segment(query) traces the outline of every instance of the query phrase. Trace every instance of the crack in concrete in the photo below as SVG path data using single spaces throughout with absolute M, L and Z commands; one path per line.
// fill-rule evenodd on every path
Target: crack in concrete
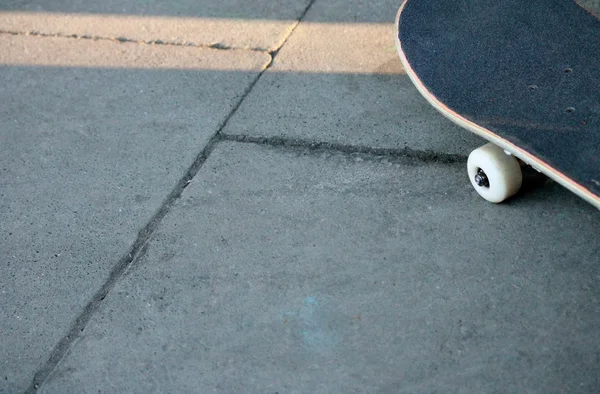
M 219 142 L 230 141 L 259 144 L 281 147 L 301 148 L 311 150 L 328 150 L 350 154 L 365 154 L 381 156 L 417 159 L 426 162 L 456 163 L 466 161 L 464 156 L 414 150 L 409 148 L 399 149 L 374 148 L 313 141 L 309 141 L 276 137 L 263 138 L 240 135 L 224 135 L 222 131 L 240 107 L 264 73 L 269 69 L 279 51 L 285 44 L 296 28 L 300 24 L 316 0 L 311 0 L 297 22 L 277 48 L 271 51 L 250 49 L 270 54 L 270 60 L 249 85 L 231 111 L 219 125 L 215 133 L 148 222 L 139 232 L 133 244 L 112 269 L 106 281 L 85 306 L 80 314 L 75 318 L 67 332 L 53 348 L 48 359 L 36 372 L 26 393 L 36 393 L 67 354 L 72 346 L 81 336 L 90 320 L 100 308 L 105 299 L 120 280 L 144 257 L 149 242 L 158 227 L 207 160 Z M 159 41 L 140 41 L 123 38 L 112 38 L 87 36 L 50 34 L 35 32 L 24 33 L 0 31 L 0 34 L 31 35 L 46 37 L 57 37 L 98 40 L 111 40 L 121 42 L 132 42 L 145 44 L 191 46 L 200 47 L 204 46 Z M 245 50 L 217 44 L 207 48 L 222 50 Z
M 75 318 L 67 332 L 59 341 L 52 350 L 48 359 L 35 373 L 26 393 L 36 393 L 62 360 L 68 353 L 73 344 L 80 338 L 90 320 L 100 308 L 104 300 L 117 283 L 145 254 L 148 243 L 165 216 L 170 212 L 172 207 L 180 198 L 183 192 L 207 160 L 218 142 L 222 140 L 222 131 L 237 111 L 263 74 L 273 63 L 274 58 L 303 19 L 316 0 L 311 0 L 293 27 L 285 38 L 275 50 L 268 52 L 270 60 L 249 85 L 231 111 L 219 125 L 215 133 L 193 162 L 184 175 L 178 182 L 146 225 L 139 231 L 136 239 L 128 251 L 117 263 L 112 269 L 106 281 L 85 306 L 80 314 Z M 213 48 L 223 50 L 223 48 Z
M 280 137 L 260 137 L 244 135 L 236 135 L 226 134 L 221 136 L 220 141 L 226 141 L 270 146 L 321 152 L 326 151 L 336 152 L 351 155 L 355 155 L 359 154 L 371 156 L 391 158 L 412 159 L 424 163 L 436 163 L 447 164 L 466 163 L 467 159 L 466 155 L 444 153 L 426 150 L 417 150 L 409 147 L 399 148 L 381 148 L 357 145 L 340 144 L 331 142 L 299 139 Z
M 36 373 L 33 380 L 26 393 L 35 393 L 56 367 L 68 352 L 73 343 L 78 339 L 93 316 L 99 309 L 104 300 L 117 283 L 134 263 L 145 255 L 147 245 L 155 231 L 178 199 L 214 149 L 216 140 L 214 136 L 197 157 L 184 176 L 180 179 L 175 187 L 167 197 L 145 227 L 139 231 L 137 238 L 129 250 L 112 269 L 107 280 L 95 294 L 71 325 L 67 333 L 53 349 L 48 360 Z
M 131 43 L 143 45 L 159 45 L 185 47 L 189 47 L 205 49 L 210 49 L 232 51 L 236 51 L 257 52 L 269 54 L 272 52 L 265 48 L 241 47 L 231 46 L 223 43 L 203 44 L 185 41 L 171 41 L 158 39 L 150 40 L 141 40 L 124 37 L 110 37 L 90 35 L 69 34 L 57 33 L 47 33 L 36 31 L 8 31 L 0 30 L 0 34 L 19 36 L 26 36 L 43 37 L 98 41 L 112 41 L 118 43 Z

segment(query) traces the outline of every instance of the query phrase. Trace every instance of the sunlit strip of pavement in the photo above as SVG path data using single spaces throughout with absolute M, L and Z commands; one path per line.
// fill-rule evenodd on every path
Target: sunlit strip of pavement
M 268 53 L 282 45 L 284 37 L 294 25 L 295 21 L 242 19 L 186 18 L 171 17 L 10 12 L 1 12 L 0 20 L 0 64 L 9 65 L 53 66 L 67 67 L 164 68 L 232 71 L 237 70 L 244 71 L 234 59 L 236 50 L 247 50 Z M 396 55 L 393 40 L 393 25 L 386 23 L 301 23 L 302 32 L 316 38 L 309 47 L 299 48 L 293 62 L 280 61 L 273 71 L 303 73 L 404 74 Z M 268 42 L 263 37 L 274 37 L 285 30 L 285 34 L 275 41 Z M 157 52 L 148 49 L 148 45 L 160 45 L 166 47 Z M 44 38 L 43 45 L 31 37 Z M 176 53 L 169 47 L 179 47 Z M 99 51 L 90 48 L 104 48 Z

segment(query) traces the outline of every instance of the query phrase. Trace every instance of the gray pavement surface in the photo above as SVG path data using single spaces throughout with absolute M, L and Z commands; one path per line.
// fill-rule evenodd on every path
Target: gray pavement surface
M 137 392 L 593 392 L 600 392 L 600 212 L 544 177 L 529 171 L 521 195 L 499 206 L 480 200 L 466 178 L 466 155 L 482 141 L 451 124 L 427 105 L 408 80 L 396 55 L 392 33 L 397 1 L 324 1 L 320 0 L 166 2 L 0 1 L 0 280 L 0 393 Z M 579 2 L 597 13 L 598 1 Z
M 493 210 L 464 181 L 463 164 L 445 165 L 405 159 L 395 160 L 229 143 L 219 145 L 156 232 L 139 262 L 111 293 L 62 364 L 50 375 L 42 392 L 167 392 L 352 392 L 495 392 L 501 387 L 508 392 L 593 392 L 600 382 L 598 343 L 600 336 L 600 268 L 597 242 L 598 212 L 563 189 L 554 186 Z
M 115 264 L 128 254 L 140 231 L 160 207 L 237 102 L 269 60 L 267 55 L 255 52 L 234 53 L 214 50 L 164 46 L 154 46 L 59 38 L 0 35 L 0 61 L 5 64 L 0 70 L 0 96 L 4 98 L 0 111 L 0 215 L 1 231 L 0 254 L 3 262 L 0 268 L 0 355 L 0 388 L 9 393 L 26 388 L 33 376 L 89 300 L 108 278 Z M 219 69 L 234 66 L 248 71 L 217 71 L 192 69 L 207 64 Z M 62 67 L 45 67 L 38 65 L 52 61 L 62 62 Z M 63 66 L 69 62 L 81 67 Z
M 404 73 L 395 49 L 393 20 L 398 7 L 398 0 L 387 0 L 374 3 L 360 0 L 316 2 L 277 56 L 272 67 L 266 72 L 223 131 L 230 135 L 247 135 L 257 138 L 286 138 L 383 149 L 412 149 L 452 155 L 469 152 L 482 144 L 482 140 L 444 120 L 422 97 L 407 77 L 397 78 Z M 329 18 L 335 20 L 357 20 L 353 23 L 329 24 L 318 23 Z M 380 23 L 386 15 L 388 19 L 386 23 Z

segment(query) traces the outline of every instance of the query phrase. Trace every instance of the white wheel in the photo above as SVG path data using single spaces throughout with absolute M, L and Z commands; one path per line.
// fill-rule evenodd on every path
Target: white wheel
M 516 194 L 520 189 L 522 182 L 522 172 L 518 161 L 514 156 L 506 154 L 502 149 L 491 143 L 489 143 L 471 152 L 469 156 L 467 165 L 468 169 L 469 178 L 476 191 L 485 199 L 494 203 L 499 203 Z

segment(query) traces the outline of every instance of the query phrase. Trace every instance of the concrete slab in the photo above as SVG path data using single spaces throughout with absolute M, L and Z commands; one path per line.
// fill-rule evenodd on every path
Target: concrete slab
M 464 155 L 483 143 L 481 139 L 455 126 L 434 110 L 421 96 L 405 74 L 395 48 L 393 23 L 399 4 L 394 0 L 379 1 L 374 3 L 360 0 L 344 1 L 315 2 L 304 20 L 296 29 L 277 56 L 272 67 L 264 75 L 224 130 L 225 134 L 302 139 L 379 148 L 409 149 Z M 347 22 L 324 23 L 328 20 Z
M 206 46 L 215 45 L 222 47 L 253 48 L 272 51 L 280 46 L 309 4 L 309 0 L 294 0 L 241 2 L 237 0 L 225 0 L 216 2 L 211 0 L 194 1 L 188 0 L 175 2 L 126 0 L 100 1 L 87 0 L 74 2 L 38 0 L 0 1 L 0 31 L 19 32 L 36 32 L 48 35 L 56 34 L 114 38 L 125 38 L 137 41 L 155 41 Z
M 290 150 L 253 145 L 228 143 L 219 145 L 156 232 L 145 253 L 111 293 L 69 353 L 43 386 L 41 392 L 400 392 L 592 392 L 600 383 L 600 255 L 598 251 L 599 211 L 553 183 L 499 206 L 481 200 L 466 181 L 462 164 L 445 166 L 435 163 Z
M 37 368 L 47 360 L 50 352 L 91 297 L 106 280 L 113 266 L 128 253 L 138 234 L 157 210 L 268 60 L 268 56 L 255 52 L 237 52 L 99 41 L 0 35 L 0 70 L 0 201 L 0 333 L 0 392 L 14 393 L 27 388 Z

